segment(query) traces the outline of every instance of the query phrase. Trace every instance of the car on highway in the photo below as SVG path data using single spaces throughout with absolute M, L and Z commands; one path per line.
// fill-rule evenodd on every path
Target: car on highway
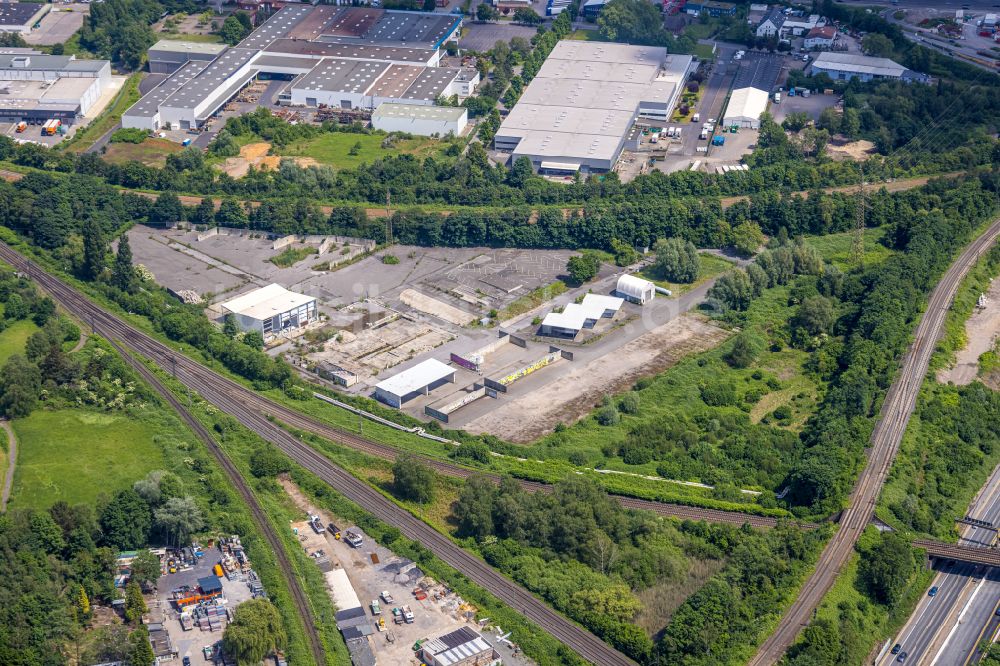
M 995 612 L 995 615 L 1000 616 L 1000 607 L 998 607 Z
M 907 657 L 907 653 L 905 652 L 901 652 L 897 657 L 896 662 L 901 663 L 905 662 L 905 661 Z
M 930 588 L 928 592 L 928 596 L 932 597 L 936 596 L 936 595 L 938 591 L 938 586 L 934 586 Z
M 898 643 L 893 646 L 891 650 L 891 654 L 895 655 L 899 653 L 901 649 L 901 644 Z

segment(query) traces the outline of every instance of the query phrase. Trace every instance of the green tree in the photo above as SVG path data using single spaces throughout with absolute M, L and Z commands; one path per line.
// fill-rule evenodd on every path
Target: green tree
M 520 156 L 514 162 L 507 176 L 507 181 L 510 186 L 520 188 L 533 176 L 533 170 L 531 162 L 529 158 L 525 156 Z
M 752 365 L 764 347 L 764 342 L 756 331 L 749 329 L 745 329 L 736 336 L 732 349 L 726 354 L 725 359 L 732 367 L 739 368 L 746 368 Z
M 600 268 L 600 257 L 595 253 L 585 251 L 582 255 L 570 257 L 567 263 L 567 272 L 574 281 L 581 284 L 589 281 L 593 279 L 598 275 Z
M 597 21 L 601 37 L 607 41 L 659 46 L 668 44 L 669 36 L 663 26 L 663 18 L 658 7 L 643 0 L 611 0 L 601 11 Z
M 732 231 L 732 246 L 742 256 L 752 256 L 762 244 L 764 240 L 764 236 L 759 226 L 755 222 L 745 221 L 734 227 Z
M 7 362 L 0 371 L 0 413 L 10 419 L 28 416 L 36 406 L 41 393 L 42 385 L 41 373 L 38 368 L 23 356 L 15 354 Z
M 126 621 L 132 624 L 138 623 L 142 615 L 148 611 L 140 586 L 137 581 L 131 581 L 126 585 L 125 592 L 125 604 L 124 613 Z
M 154 585 L 158 580 L 161 574 L 161 564 L 158 556 L 147 549 L 141 549 L 130 566 L 130 580 L 135 582 L 142 588 L 148 588 Z
M 130 488 L 118 492 L 101 513 L 100 521 L 105 543 L 120 550 L 131 550 L 140 548 L 147 544 L 152 522 L 150 507 L 135 490 Z
M 218 226 L 239 228 L 248 226 L 249 221 L 246 212 L 240 204 L 232 199 L 224 199 L 215 215 L 215 222 Z
M 208 226 L 214 223 L 215 208 L 212 200 L 206 197 L 201 199 L 198 206 L 194 210 L 189 220 L 196 225 Z
M 73 603 L 78 613 L 78 616 L 81 622 L 90 617 L 91 608 L 89 599 L 86 590 L 83 586 L 78 584 L 74 598 Z
M 155 656 L 149 638 L 148 628 L 144 625 L 139 625 L 129 636 L 129 640 L 131 647 L 128 657 L 129 666 L 152 666 L 155 662 Z
M 137 279 L 132 261 L 132 255 L 127 233 L 120 236 L 112 274 L 112 284 L 119 289 L 125 292 L 132 292 L 135 288 Z
M 697 279 L 700 267 L 698 254 L 694 245 L 689 241 L 678 238 L 659 239 L 654 246 L 656 256 L 653 266 L 655 271 L 666 280 L 679 283 L 692 283 Z
M 233 46 L 243 40 L 249 33 L 246 28 L 235 15 L 230 15 L 224 21 L 218 33 L 228 45 Z
M 720 276 L 708 293 L 708 297 L 715 300 L 723 309 L 742 311 L 746 310 L 752 301 L 753 295 L 753 288 L 745 271 L 736 269 Z
M 827 298 L 822 296 L 815 296 L 804 299 L 799 306 L 790 323 L 794 330 L 802 330 L 806 335 L 813 336 L 823 333 L 828 333 L 834 322 L 835 314 L 831 301 Z
M 158 225 L 168 225 L 180 221 L 183 217 L 183 207 L 178 196 L 172 192 L 163 192 L 158 196 L 149 213 L 148 220 L 151 224 Z
M 513 17 L 513 22 L 531 26 L 537 25 L 543 22 L 542 17 L 538 15 L 535 11 L 526 7 L 515 10 Z
M 269 445 L 265 445 L 258 448 L 251 454 L 250 461 L 250 470 L 253 475 L 259 478 L 272 478 L 291 469 L 290 462 L 287 457 L 274 447 Z
M 862 50 L 866 55 L 875 57 L 890 58 L 894 56 L 894 45 L 891 39 L 877 32 L 870 32 L 862 38 L 861 46 Z
M 500 20 L 500 14 L 498 10 L 489 3 L 483 2 L 478 5 L 476 9 L 476 19 L 481 22 L 494 22 Z
M 191 535 L 204 526 L 204 521 L 201 511 L 191 496 L 181 497 L 175 497 L 168 500 L 159 508 L 154 511 L 155 525 L 166 534 L 172 544 L 178 547 L 187 543 Z
M 908 580 L 915 570 L 917 561 L 914 550 L 904 538 L 892 532 L 879 533 L 879 541 L 861 555 L 858 568 L 858 580 L 865 588 L 868 595 L 873 601 L 893 608 L 905 593 Z
M 393 476 L 393 490 L 401 498 L 423 504 L 433 501 L 435 486 L 434 472 L 410 455 L 400 455 L 392 466 Z
M 100 226 L 94 218 L 88 218 L 83 227 L 83 243 L 84 257 L 81 269 L 81 277 L 86 280 L 94 281 L 104 272 L 106 265 L 107 244 Z
M 239 666 L 256 666 L 270 654 L 285 647 L 288 639 L 280 616 L 276 607 L 265 599 L 253 599 L 237 606 L 233 621 L 226 627 L 222 641 L 224 653 L 236 661 Z

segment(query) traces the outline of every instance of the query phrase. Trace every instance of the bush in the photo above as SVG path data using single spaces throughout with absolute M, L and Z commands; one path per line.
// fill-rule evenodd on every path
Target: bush
M 639 397 L 634 393 L 626 393 L 619 401 L 618 408 L 622 413 L 629 414 L 638 414 L 640 405 Z
M 606 405 L 597 411 L 595 416 L 598 423 L 603 426 L 610 426 L 618 424 L 620 421 L 620 415 L 617 409 L 612 405 Z
M 731 382 L 720 381 L 709 384 L 703 385 L 700 391 L 703 401 L 710 406 L 730 406 L 736 404 L 736 390 Z
M 123 128 L 115 131 L 110 138 L 110 143 L 127 143 L 140 144 L 149 136 L 148 131 L 136 128 Z
M 390 254 L 386 254 L 382 256 L 381 260 L 384 265 L 396 265 L 400 263 L 400 260 L 394 255 Z
M 485 464 L 489 462 L 490 456 L 490 451 L 488 446 L 484 443 L 480 441 L 473 441 L 469 442 L 462 442 L 454 451 L 453 457 L 472 460 Z

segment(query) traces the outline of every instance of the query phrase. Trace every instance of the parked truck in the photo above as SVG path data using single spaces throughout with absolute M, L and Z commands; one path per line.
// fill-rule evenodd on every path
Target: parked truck
M 363 540 L 361 536 L 355 532 L 351 531 L 347 531 L 344 535 L 344 540 L 350 545 L 355 548 L 360 548 L 363 544 Z
M 774 95 L 773 99 L 775 104 L 780 104 L 781 100 L 781 93 L 779 92 L 775 92 Z
M 309 523 L 315 533 L 321 535 L 325 533 L 326 529 L 323 524 L 321 519 L 318 515 L 310 514 L 308 518 Z
M 25 131 L 27 127 L 27 123 L 24 121 L 19 121 L 16 127 L 16 131 L 17 133 L 21 133 Z
M 713 146 L 723 146 L 725 142 L 725 137 L 722 135 L 713 136 L 712 143 Z

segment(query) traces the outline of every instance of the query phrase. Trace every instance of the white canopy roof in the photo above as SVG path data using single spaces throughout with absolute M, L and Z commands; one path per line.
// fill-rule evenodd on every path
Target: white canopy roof
M 238 314 L 260 320 L 268 319 L 274 316 L 297 308 L 315 299 L 309 296 L 290 291 L 279 285 L 273 283 L 237 297 L 220 305 L 225 311 Z
M 376 389 L 400 397 L 408 395 L 442 379 L 446 378 L 454 373 L 455 369 L 436 359 L 428 359 L 377 384 Z

